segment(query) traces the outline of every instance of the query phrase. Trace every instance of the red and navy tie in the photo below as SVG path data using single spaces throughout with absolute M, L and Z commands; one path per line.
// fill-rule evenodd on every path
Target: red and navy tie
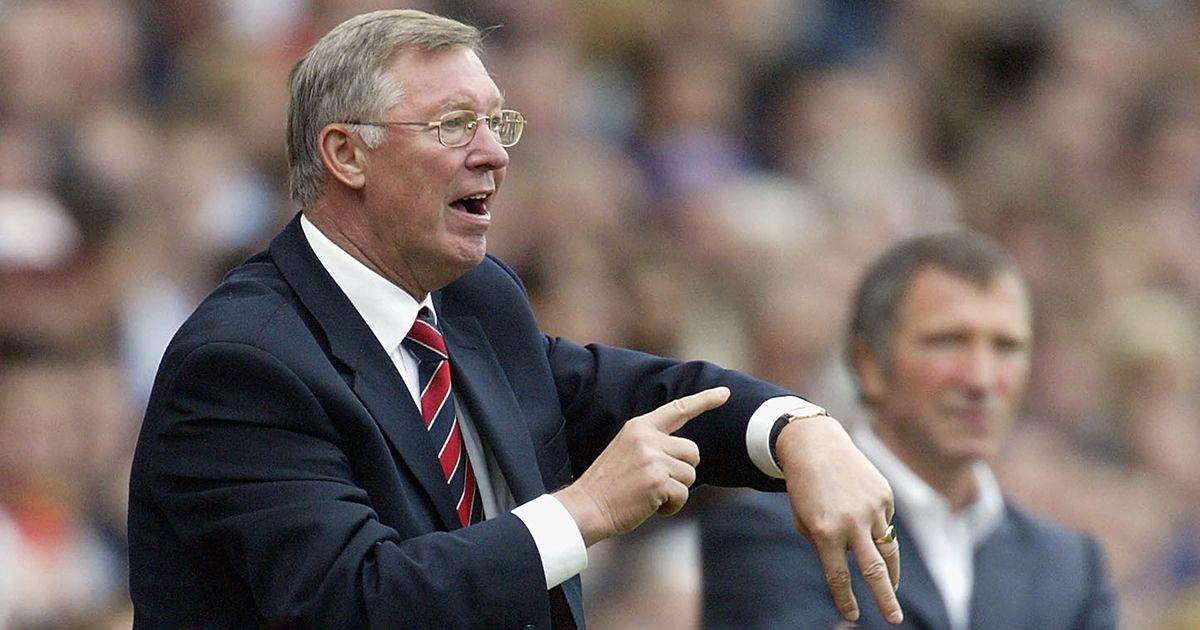
M 483 521 L 483 512 L 474 472 L 463 441 L 460 427 L 456 417 L 454 400 L 452 392 L 449 357 L 443 337 L 434 322 L 428 309 L 422 308 L 403 344 L 418 360 L 421 412 L 435 448 L 461 523 L 465 526 Z

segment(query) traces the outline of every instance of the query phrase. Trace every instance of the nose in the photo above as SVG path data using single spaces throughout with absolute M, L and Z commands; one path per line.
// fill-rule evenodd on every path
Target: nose
M 972 347 L 962 371 L 962 377 L 965 383 L 977 391 L 991 391 L 998 385 L 1000 371 L 999 366 L 999 358 L 994 349 L 984 343 Z
M 487 124 L 481 122 L 476 129 L 475 135 L 467 146 L 469 151 L 467 159 L 467 164 L 469 168 L 488 171 L 498 170 L 506 167 L 509 161 L 509 156 L 506 149 L 500 144 L 496 135 Z

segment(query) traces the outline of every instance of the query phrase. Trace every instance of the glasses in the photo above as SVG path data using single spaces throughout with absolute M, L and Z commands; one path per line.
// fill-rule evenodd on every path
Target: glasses
M 443 115 L 438 121 L 422 122 L 384 122 L 346 121 L 346 124 L 353 124 L 375 126 L 415 126 L 422 127 L 427 130 L 436 128 L 439 142 L 447 148 L 457 148 L 469 144 L 473 139 L 481 121 L 491 130 L 500 145 L 507 148 L 517 144 L 527 121 L 519 111 L 505 109 L 495 114 L 481 116 L 471 111 L 453 111 Z

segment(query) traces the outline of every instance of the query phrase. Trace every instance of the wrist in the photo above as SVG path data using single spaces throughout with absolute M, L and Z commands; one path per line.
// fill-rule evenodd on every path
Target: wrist
M 575 484 L 571 484 L 552 494 L 574 520 L 586 547 L 613 535 L 610 531 L 611 527 L 606 527 L 607 521 L 599 507 L 589 494 Z
M 772 427 L 768 437 L 768 446 L 771 459 L 781 471 L 783 469 L 777 450 L 777 443 L 784 430 L 793 423 L 809 421 L 815 418 L 828 417 L 827 411 L 823 408 L 816 405 L 811 405 L 805 408 L 786 411 L 778 417 Z

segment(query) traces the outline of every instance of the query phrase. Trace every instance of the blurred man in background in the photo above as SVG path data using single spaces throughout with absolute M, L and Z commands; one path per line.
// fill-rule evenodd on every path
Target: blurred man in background
M 1114 596 L 1101 552 L 1093 539 L 1033 517 L 1005 500 L 987 462 L 997 456 L 1012 426 L 1028 378 L 1032 324 L 1028 291 L 1013 261 L 997 244 L 975 233 L 960 231 L 910 238 L 874 262 L 860 286 L 854 307 L 847 352 L 863 401 L 873 413 L 871 424 L 853 432 L 855 441 L 891 482 L 896 499 L 895 535 L 906 544 L 906 562 L 899 599 L 907 614 L 904 627 L 956 630 L 971 628 L 1103 629 L 1116 627 Z M 707 628 L 831 628 L 841 619 L 828 595 L 815 589 L 826 579 L 810 544 L 794 533 L 788 503 L 772 496 L 738 495 L 718 504 L 702 518 L 703 618 Z M 887 625 L 869 610 L 859 621 L 859 628 L 881 628 Z M 854 590 L 865 592 L 856 577 Z

